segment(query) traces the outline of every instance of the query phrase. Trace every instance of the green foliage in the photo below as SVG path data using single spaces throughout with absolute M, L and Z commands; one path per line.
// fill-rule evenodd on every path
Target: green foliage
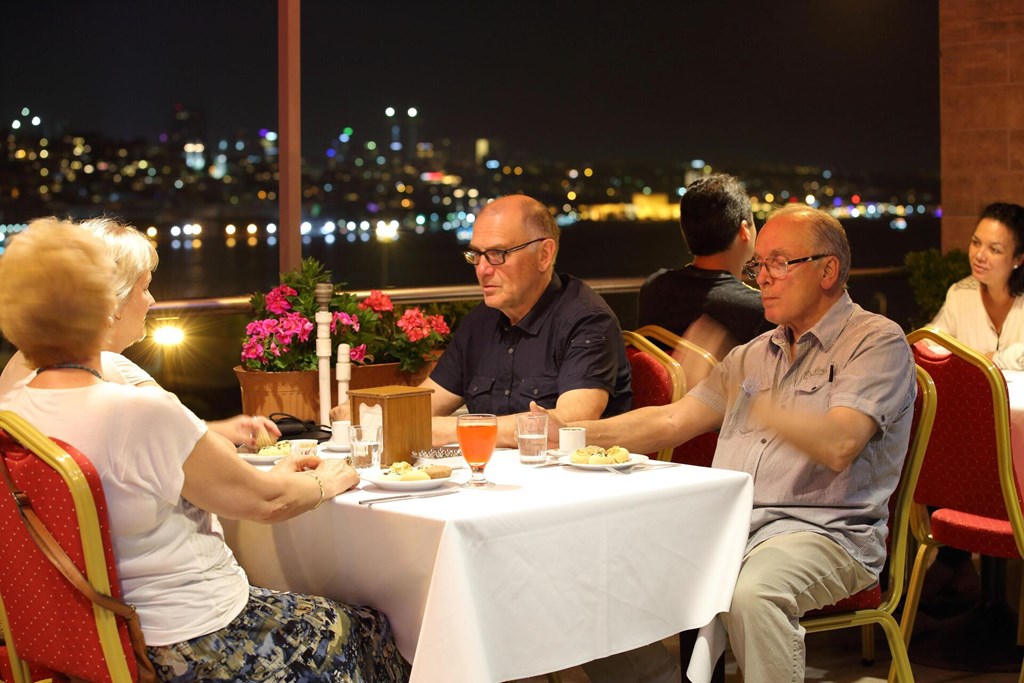
M 944 302 L 948 287 L 971 274 L 967 253 L 959 249 L 954 249 L 944 254 L 937 249 L 930 249 L 925 251 L 909 252 L 905 258 L 905 264 L 909 272 L 909 282 L 913 290 L 919 314 L 910 321 L 914 327 L 925 325 L 935 317 Z

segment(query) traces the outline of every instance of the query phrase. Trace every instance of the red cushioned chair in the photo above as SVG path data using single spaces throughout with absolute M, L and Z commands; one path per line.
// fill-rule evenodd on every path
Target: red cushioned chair
M 1009 404 L 1005 379 L 997 367 L 985 357 L 935 328 L 926 327 L 908 334 L 917 362 L 933 376 L 940 398 L 932 439 L 916 492 L 912 528 L 920 545 L 914 565 L 901 625 L 905 640 L 909 645 L 926 570 L 942 545 L 990 557 L 1011 559 L 1024 557 L 1024 511 L 1010 443 Z M 1019 680 L 1024 681 L 1023 666 Z
M 633 396 L 632 409 L 653 406 L 666 405 L 679 399 L 685 394 L 686 386 L 679 364 L 666 353 L 645 338 L 633 332 L 624 331 L 623 336 L 632 375 L 631 379 Z M 673 448 L 666 448 L 656 453 L 658 460 L 670 460 Z
M 691 388 L 704 379 L 718 361 L 714 355 L 691 341 L 678 336 L 666 329 L 656 325 L 647 325 L 636 330 L 635 334 L 660 343 L 673 350 L 672 358 L 679 362 L 685 382 L 684 395 L 687 387 Z M 670 459 L 675 462 L 700 466 L 710 467 L 717 447 L 718 433 L 714 431 L 700 435 L 674 448 Z
M 0 559 L 0 612 L 14 683 L 28 683 L 32 680 L 28 662 L 68 676 L 92 681 L 135 682 L 138 670 L 125 622 L 84 596 L 52 565 L 29 535 L 14 497 L 0 483 L 0 538 L 4 544 Z M 120 591 L 109 534 L 107 510 L 99 476 L 89 460 L 69 446 L 46 437 L 13 412 L 2 411 L 0 417 L 0 455 L 6 463 L 16 488 L 24 493 L 22 507 L 29 506 L 97 592 L 120 599 Z M 55 673 L 54 680 L 68 680 Z
M 909 448 L 898 486 L 889 499 L 889 511 L 886 564 L 880 583 L 824 608 L 807 613 L 801 619 L 801 625 L 810 633 L 859 626 L 863 628 L 862 641 L 863 655 L 866 661 L 873 660 L 874 639 L 871 627 L 874 623 L 883 627 L 893 660 L 890 676 L 897 676 L 900 683 L 912 683 L 913 677 L 905 643 L 893 613 L 902 599 L 906 579 L 907 559 L 915 491 L 933 432 L 937 404 L 935 387 L 926 370 L 916 367 L 918 389 Z M 883 595 L 881 580 L 887 584 Z

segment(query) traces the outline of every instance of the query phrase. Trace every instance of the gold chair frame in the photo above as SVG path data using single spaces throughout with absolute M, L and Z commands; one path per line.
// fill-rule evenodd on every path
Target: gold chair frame
M 1019 554 L 1024 558 L 1024 522 L 1014 469 L 1008 409 L 993 409 L 994 421 L 997 468 L 1004 504 Z M 930 514 L 926 506 L 914 503 L 911 517 L 911 530 L 919 546 L 913 566 L 901 624 L 904 642 L 909 646 L 927 568 L 941 546 L 931 535 Z M 1009 402 L 1005 381 L 999 369 L 992 361 L 953 337 L 934 327 L 926 326 L 907 334 L 908 343 L 914 344 L 920 341 L 926 341 L 937 345 L 978 368 L 987 379 L 991 390 L 993 406 L 1008 406 Z M 1022 666 L 1018 682 L 1024 683 L 1024 664 Z
M 914 509 L 914 491 L 923 463 L 935 417 L 937 400 L 935 386 L 927 371 L 916 366 L 916 378 L 921 407 L 916 428 L 909 447 L 892 523 L 888 567 L 888 585 L 878 607 L 824 615 L 801 620 L 801 625 L 810 633 L 860 626 L 870 630 L 872 624 L 879 624 L 884 631 L 892 658 L 890 681 L 895 674 L 901 683 L 913 683 L 913 675 L 908 656 L 907 644 L 893 615 L 903 596 L 907 575 L 910 531 Z
M 675 402 L 684 396 L 687 388 L 686 379 L 679 363 L 665 352 L 639 333 L 630 331 L 623 331 L 623 337 L 625 345 L 636 349 L 651 356 L 667 370 L 671 381 L 671 391 L 670 402 Z M 657 460 L 667 461 L 671 460 L 674 448 L 670 447 L 658 451 Z
M 10 411 L 0 411 L 0 428 L 57 472 L 68 487 L 75 507 L 85 563 L 85 576 L 96 591 L 105 595 L 112 594 L 103 547 L 100 523 L 94 499 L 86 477 L 74 459 L 58 445 L 18 415 Z M 118 631 L 116 617 L 113 612 L 93 603 L 92 608 L 101 648 L 113 683 L 131 683 L 132 679 Z M 7 619 L 2 597 L 0 593 L 0 617 L 15 683 L 32 683 L 28 664 L 17 656 L 15 640 Z

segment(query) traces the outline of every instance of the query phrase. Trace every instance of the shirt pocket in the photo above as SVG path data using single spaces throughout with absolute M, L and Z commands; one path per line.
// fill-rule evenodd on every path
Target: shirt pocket
M 492 389 L 495 383 L 495 378 L 484 376 L 474 376 L 469 383 L 464 396 L 467 408 L 471 413 L 494 413 L 494 402 L 492 398 Z
M 527 407 L 530 401 L 536 401 L 539 406 L 546 408 L 555 408 L 559 394 L 557 378 L 540 376 L 523 378 L 515 390 L 520 402 L 524 402 Z
M 832 383 L 828 381 L 828 374 L 822 373 L 821 375 L 802 378 L 794 385 L 793 408 L 813 413 L 825 414 L 828 410 L 830 400 Z

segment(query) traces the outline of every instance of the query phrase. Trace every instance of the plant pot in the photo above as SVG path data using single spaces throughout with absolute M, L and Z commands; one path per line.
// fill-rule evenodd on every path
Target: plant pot
M 318 371 L 267 372 L 246 370 L 241 366 L 235 366 L 234 370 L 241 388 L 243 414 L 268 415 L 275 412 L 283 412 L 304 420 L 319 422 L 319 390 Z M 417 386 L 428 377 L 437 361 L 430 361 L 416 373 L 400 372 L 398 363 L 386 363 L 367 365 L 352 365 L 349 389 L 353 390 L 395 385 L 408 386 Z M 331 380 L 331 405 L 337 404 L 337 385 L 332 367 Z

